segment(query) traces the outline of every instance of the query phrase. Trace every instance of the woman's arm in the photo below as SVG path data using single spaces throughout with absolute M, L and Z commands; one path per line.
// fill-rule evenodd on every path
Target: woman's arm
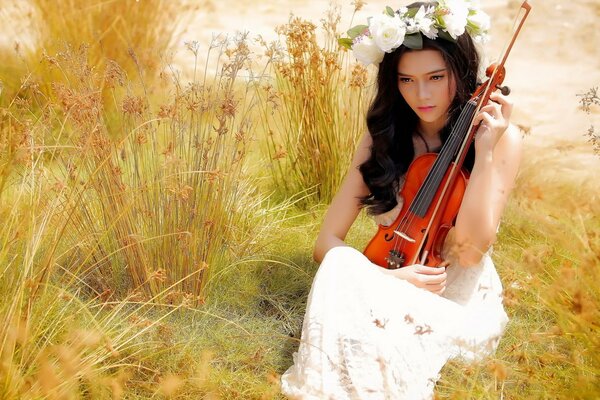
M 360 141 L 347 174 L 332 202 L 326 214 L 314 247 L 313 258 L 320 263 L 329 249 L 338 246 L 345 246 L 344 240 L 348 231 L 358 215 L 360 211 L 360 203 L 359 198 L 369 194 L 369 190 L 365 183 L 359 170 L 358 167 L 370 157 L 372 141 L 369 133 L 365 133 Z
M 490 98 L 494 101 L 481 109 L 481 113 L 475 118 L 474 123 L 483 122 L 478 130 L 475 141 L 475 162 L 457 218 L 455 228 L 450 234 L 445 247 L 447 259 L 464 266 L 477 264 L 496 238 L 496 231 L 510 193 L 514 185 L 521 157 L 522 145 L 521 135 L 517 128 L 507 123 L 513 106 L 503 95 L 495 94 Z

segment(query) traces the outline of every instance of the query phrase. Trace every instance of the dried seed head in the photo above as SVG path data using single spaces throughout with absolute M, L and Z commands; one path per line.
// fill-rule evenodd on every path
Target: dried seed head
M 92 89 L 83 89 L 79 91 L 65 86 L 59 83 L 53 83 L 52 87 L 59 101 L 59 104 L 70 118 L 77 125 L 81 127 L 88 128 L 91 126 L 97 126 L 101 121 L 102 101 L 100 92 Z
M 220 109 L 223 114 L 228 117 L 232 117 L 235 116 L 236 110 L 236 109 L 238 102 L 234 99 L 232 94 L 228 93 L 221 104 Z
M 173 104 L 169 104 L 161 105 L 157 114 L 158 118 L 174 118 L 176 114 L 176 106 L 174 102 Z
M 120 67 L 118 63 L 112 60 L 108 60 L 107 65 L 105 71 L 104 77 L 107 87 L 114 88 L 116 84 L 121 87 L 125 86 L 126 76 L 126 72 Z
M 273 157 L 271 158 L 274 160 L 286 158 L 287 154 L 287 152 L 284 147 L 280 144 L 278 144 L 277 147 L 277 149 Z
M 138 96 L 131 96 L 127 95 L 123 100 L 122 105 L 122 113 L 127 114 L 134 116 L 139 117 L 145 112 L 147 108 L 147 104 L 144 99 Z
M 167 279 L 167 275 L 165 270 L 161 268 L 157 269 L 157 270 L 150 272 L 148 279 L 150 281 L 165 282 Z
M 354 12 L 358 12 L 359 11 L 363 8 L 366 3 L 364 0 L 355 0 L 350 4 L 354 5 Z
M 357 63 L 352 67 L 350 80 L 349 85 L 352 88 L 356 88 L 360 89 L 365 87 L 367 83 L 368 76 L 368 72 L 366 68 L 360 64 Z

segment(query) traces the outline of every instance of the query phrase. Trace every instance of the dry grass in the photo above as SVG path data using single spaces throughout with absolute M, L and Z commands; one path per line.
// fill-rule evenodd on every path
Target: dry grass
M 598 379 L 599 369 L 600 328 L 598 324 L 600 299 L 599 275 L 600 255 L 600 187 L 590 174 L 582 171 L 575 177 L 569 172 L 569 157 L 576 157 L 577 151 L 556 153 L 548 150 L 546 154 L 528 155 L 522 168 L 518 183 L 504 219 L 499 242 L 495 247 L 494 257 L 505 288 L 505 304 L 511 320 L 495 358 L 471 367 L 456 362 L 447 367 L 438 386 L 441 398 L 588 399 L 595 398 L 600 391 Z
M 0 100 L 0 393 L 1 399 L 150 398 L 278 398 L 278 377 L 291 363 L 315 266 L 310 259 L 312 242 L 325 211 L 322 206 L 339 185 L 362 127 L 369 78 L 334 47 L 318 46 L 313 23 L 294 19 L 279 29 L 288 51 L 280 54 L 272 47 L 261 73 L 253 73 L 246 36 L 214 39 L 207 58 L 220 60 L 214 76 L 197 70 L 192 83 L 179 82 L 176 72 L 160 74 L 155 81 L 139 58 L 99 57 L 97 44 L 63 46 L 57 53 L 47 52 L 41 74 L 13 73 Z M 476 365 L 449 364 L 444 370 L 435 395 L 439 398 L 564 398 L 591 399 L 599 395 L 599 321 L 600 188 L 593 175 L 572 168 L 576 148 L 528 152 L 493 255 L 505 288 L 505 302 L 511 321 L 496 357 Z M 361 216 L 347 239 L 360 249 L 373 231 L 372 221 Z M 259 190 L 265 177 L 282 188 L 283 203 Z M 133 39 L 133 24 L 120 17 L 113 34 Z M 150 53 L 152 37 L 136 39 L 142 49 L 134 54 Z M 94 18 L 84 24 L 58 27 L 94 32 Z M 165 24 L 150 9 L 144 23 Z M 333 13 L 325 22 L 326 32 L 336 32 Z M 207 50 L 192 42 L 187 47 L 196 55 Z M 263 73 L 271 68 L 272 80 L 266 84 Z M 126 64 L 132 61 L 137 73 L 131 74 Z M 71 3 L 59 2 L 54 12 Z M 96 21 L 116 19 L 105 14 Z M 254 78 L 241 82 L 242 73 Z M 121 7 L 138 6 L 123 1 Z M 318 196 L 305 196 L 308 189 Z
M 189 346 L 189 336 L 183 344 L 174 338 L 173 328 L 164 321 L 172 315 L 196 317 L 198 306 L 205 303 L 211 292 L 219 302 L 222 281 L 241 286 L 250 274 L 235 268 L 260 256 L 268 237 L 265 233 L 286 205 L 269 205 L 267 196 L 259 193 L 247 171 L 246 158 L 255 127 L 249 115 L 257 100 L 237 75 L 249 65 L 247 38 L 243 35 L 231 38 L 218 38 L 210 46 L 219 61 L 215 77 L 204 74 L 201 81 L 182 83 L 175 74 L 163 73 L 158 83 L 131 79 L 116 61 L 107 61 L 105 69 L 92 66 L 89 46 L 70 46 L 45 58 L 49 81 L 43 83 L 50 91 L 29 76 L 15 77 L 18 89 L 14 97 L 6 97 L 0 116 L 0 214 L 2 218 L 0 264 L 1 321 L 0 340 L 2 398 L 121 398 L 127 384 L 142 398 L 174 395 L 187 380 L 193 384 L 186 392 L 198 397 L 214 391 L 214 383 L 196 377 L 198 369 L 209 375 L 211 357 L 191 361 L 186 352 L 164 357 L 166 349 Z M 208 321 L 221 321 L 226 326 L 237 323 L 205 308 L 201 313 Z M 157 84 L 164 95 L 150 97 Z M 103 93 L 108 93 L 112 104 L 107 104 Z M 208 337 L 209 327 L 198 330 Z M 207 341 L 193 336 L 198 344 Z M 178 326 L 188 324 L 183 317 Z M 198 52 L 195 43 L 189 49 Z
M 280 46 L 268 45 L 268 54 L 272 57 L 274 82 L 263 86 L 263 123 L 267 132 L 266 151 L 270 160 L 269 166 L 275 187 L 288 196 L 309 192 L 315 195 L 314 199 L 327 203 L 331 200 L 347 171 L 352 155 L 352 150 L 365 130 L 365 118 L 367 103 L 371 94 L 367 69 L 359 64 L 350 65 L 348 53 L 340 50 L 337 42 L 339 18 L 339 10 L 332 8 L 321 22 L 325 40 L 324 47 L 318 43 L 316 26 L 311 22 L 291 16 L 288 24 L 278 27 L 277 32 L 282 42 Z
M 14 76 L 25 77 L 31 73 L 45 93 L 49 92 L 47 85 L 60 77 L 60 71 L 47 69 L 45 64 L 38 64 L 48 55 L 53 55 L 63 51 L 68 46 L 75 48 L 84 45 L 88 46 L 88 63 L 93 68 L 104 68 L 111 60 L 119 64 L 132 80 L 141 77 L 147 81 L 155 77 L 168 59 L 170 51 L 183 31 L 182 27 L 191 20 L 193 13 L 201 11 L 209 2 L 197 2 L 192 5 L 182 0 L 34 0 L 27 2 L 17 2 L 6 5 L 0 13 L 0 18 L 5 30 L 13 38 L 9 44 L 13 49 L 3 51 L 4 64 L 0 68 L 0 76 L 11 96 L 20 87 L 15 84 Z

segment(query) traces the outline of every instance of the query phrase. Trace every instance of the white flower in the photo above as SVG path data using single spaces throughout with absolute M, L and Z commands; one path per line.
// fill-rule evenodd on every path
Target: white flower
M 476 28 L 476 33 L 483 33 L 488 31 L 490 27 L 490 17 L 484 12 L 480 10 L 473 10 L 476 12 L 472 15 L 468 15 L 468 22 Z
M 352 48 L 354 56 L 362 63 L 366 65 L 373 63 L 377 64 L 381 62 L 383 58 L 385 53 L 378 47 L 372 39 L 367 36 L 363 35 L 356 38 L 354 41 Z
M 475 36 L 473 36 L 473 41 L 476 43 L 481 44 L 485 44 L 489 42 L 489 35 L 484 33 L 483 33 Z
M 446 28 L 445 30 L 449 33 L 452 38 L 456 39 L 465 32 L 465 28 L 467 24 L 467 19 L 469 12 L 468 4 L 463 0 L 444 0 L 442 3 L 443 7 L 448 10 L 448 14 L 442 16 Z
M 406 27 L 404 23 L 396 13 L 393 17 L 386 14 L 380 14 L 370 19 L 369 24 L 369 30 L 376 45 L 384 52 L 391 52 L 400 46 L 404 40 L 406 29 Z
M 406 18 L 406 33 L 411 34 L 417 32 L 421 32 L 426 36 L 431 39 L 436 39 L 438 31 L 434 26 L 435 22 L 433 18 L 432 14 L 434 10 L 433 7 L 426 8 L 423 6 L 421 6 L 413 18 Z
M 466 0 L 468 7 L 471 10 L 476 10 L 480 8 L 480 1 L 478 0 Z

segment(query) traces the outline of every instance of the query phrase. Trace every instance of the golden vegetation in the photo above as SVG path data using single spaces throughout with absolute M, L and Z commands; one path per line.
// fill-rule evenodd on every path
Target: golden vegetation
M 152 65 L 156 60 L 140 61 L 142 54 L 161 54 L 171 41 L 169 13 L 156 11 L 176 3 L 155 2 L 156 9 L 139 9 L 133 25 L 129 8 L 107 14 L 109 2 L 87 4 L 90 17 L 77 23 L 55 20 L 68 9 L 80 18 L 84 2 L 52 2 L 48 39 L 58 38 L 58 31 L 79 32 L 88 45 L 69 40 L 59 48 L 48 47 L 41 65 L 24 60 L 21 72 L 1 75 L 7 89 L 0 96 L 0 397 L 8 399 L 143 398 L 278 398 L 279 375 L 290 365 L 315 265 L 310 260 L 310 249 L 326 204 L 344 174 L 363 125 L 370 75 L 331 44 L 337 21 L 334 12 L 323 22 L 327 46 L 318 46 L 316 25 L 296 18 L 278 29 L 287 49 L 263 42 L 267 60 L 260 74 L 254 73 L 247 36 L 217 37 L 208 49 L 220 62 L 214 75 L 205 69 L 188 84 Z M 572 148 L 528 154 L 505 218 L 494 255 L 505 289 L 505 301 L 511 321 L 495 357 L 476 365 L 449 364 L 436 388 L 438 398 L 595 398 L 600 391 L 599 261 L 600 247 L 600 185 L 583 171 L 575 175 L 562 172 L 564 162 L 572 163 Z M 360 248 L 372 232 L 372 222 L 360 216 L 347 241 Z M 104 54 L 97 33 L 100 26 L 108 43 L 134 45 L 135 53 Z M 203 49 L 195 42 L 187 45 L 196 58 Z M 267 193 L 273 186 L 283 201 L 275 201 Z M 125 0 L 118 7 L 145 7 Z M 292 207 L 299 200 L 311 213 Z M 49 7 L 49 2 L 35 1 L 36 7 Z
M 329 202 L 347 171 L 343 166 L 348 166 L 352 158 L 352 149 L 366 129 L 364 121 L 370 93 L 367 70 L 359 64 L 350 65 L 348 53 L 340 50 L 337 43 L 339 18 L 339 12 L 333 7 L 322 21 L 322 30 L 325 37 L 325 46 L 321 47 L 317 39 L 317 27 L 311 22 L 292 16 L 287 24 L 276 28 L 284 48 L 271 45 L 268 50 L 273 66 L 274 83 L 263 86 L 263 122 L 267 130 L 266 150 L 271 161 L 272 175 L 276 185 L 288 196 L 304 192 L 314 193 L 316 201 Z

